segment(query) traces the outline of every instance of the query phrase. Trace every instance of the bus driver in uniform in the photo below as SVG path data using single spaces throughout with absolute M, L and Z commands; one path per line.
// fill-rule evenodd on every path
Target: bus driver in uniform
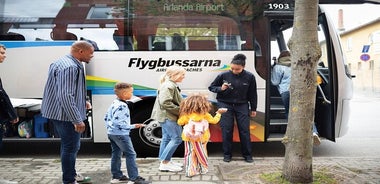
M 236 54 L 233 58 L 230 64 L 231 69 L 218 75 L 208 88 L 212 92 L 217 93 L 216 99 L 217 99 L 219 108 L 228 108 L 227 112 L 221 117 L 220 124 L 222 130 L 223 148 L 224 157 L 223 161 L 230 162 L 232 157 L 232 147 L 234 123 L 235 118 L 236 118 L 241 146 L 241 152 L 243 157 L 246 162 L 251 163 L 253 162 L 250 134 L 250 117 L 256 117 L 257 99 L 257 91 L 256 80 L 253 74 L 245 70 L 244 69 L 246 61 L 246 56 L 242 54 Z

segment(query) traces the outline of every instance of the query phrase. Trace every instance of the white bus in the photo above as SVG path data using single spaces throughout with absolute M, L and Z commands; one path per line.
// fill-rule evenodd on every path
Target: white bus
M 0 68 L 0 73 L 6 91 L 16 104 L 21 122 L 35 117 L 39 109 L 50 63 L 69 52 L 70 45 L 76 40 L 87 40 L 96 46 L 95 56 L 90 64 L 86 65 L 88 95 L 94 107 L 88 115 L 88 128 L 82 137 L 82 141 L 97 143 L 108 142 L 103 119 L 107 108 L 115 97 L 112 86 L 118 81 L 133 83 L 135 97 L 131 106 L 132 123 L 145 123 L 146 127 L 131 132 L 136 150 L 157 150 L 161 140 L 161 130 L 158 122 L 149 118 L 159 83 L 159 78 L 168 66 L 175 64 L 180 65 L 187 70 L 185 80 L 180 85 L 184 96 L 194 92 L 208 93 L 211 102 L 215 102 L 215 96 L 206 89 L 219 72 L 229 70 L 229 64 L 234 54 L 241 53 L 247 55 L 247 64 L 245 69 L 253 73 L 257 79 L 258 100 L 257 117 L 251 119 L 251 142 L 263 142 L 280 140 L 285 131 L 287 123 L 284 114 L 284 109 L 277 90 L 270 83 L 270 71 L 273 60 L 281 50 L 286 50 L 287 32 L 292 29 L 294 4 L 292 0 L 277 1 L 273 0 L 245 1 L 217 0 L 213 1 L 191 0 L 164 1 L 159 0 L 65 0 L 19 0 L 15 1 L 0 1 L 0 42 L 7 47 L 7 58 Z M 318 87 L 315 112 L 315 122 L 321 137 L 333 141 L 346 133 L 349 114 L 349 103 L 352 96 L 352 82 L 339 41 L 339 36 L 324 11 L 320 8 L 319 17 L 319 38 L 323 53 L 321 60 L 323 64 L 317 69 L 322 82 Z M 3 141 L 55 141 L 59 140 L 48 120 L 35 120 L 33 137 L 23 139 L 16 133 L 8 132 Z M 212 136 L 210 142 L 222 142 L 219 124 L 210 126 Z M 234 133 L 234 141 L 239 141 L 237 132 Z M 354 1 L 359 4 L 365 1 Z M 334 2 L 320 0 L 327 3 Z

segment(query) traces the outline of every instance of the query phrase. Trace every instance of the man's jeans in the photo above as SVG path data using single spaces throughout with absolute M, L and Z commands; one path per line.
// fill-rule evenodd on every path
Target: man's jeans
M 128 175 L 130 179 L 130 180 L 134 180 L 137 178 L 138 174 L 138 170 L 136 162 L 136 153 L 133 146 L 131 139 L 129 135 L 112 135 L 108 134 L 108 137 L 111 143 L 112 152 L 111 157 L 111 168 L 112 178 L 118 179 L 122 177 L 123 176 L 123 172 L 121 170 L 121 161 L 122 153 L 124 153 L 126 158 L 126 164 Z
M 160 123 L 162 130 L 162 140 L 160 145 L 159 154 L 159 158 L 162 162 L 164 160 L 166 161 L 170 161 L 173 155 L 177 148 L 182 142 L 181 133 L 182 135 L 182 127 L 177 124 L 177 122 L 166 119 L 164 123 Z
M 281 95 L 282 100 L 285 108 L 285 112 L 286 118 L 287 120 L 289 116 L 289 112 L 290 96 L 290 92 L 288 91 L 284 92 Z M 318 134 L 318 133 L 315 123 L 313 123 L 313 128 L 312 132 Z
M 71 183 L 75 181 L 76 172 L 75 167 L 76 157 L 80 147 L 80 133 L 76 132 L 74 126 L 72 122 L 64 121 L 52 120 L 55 128 L 59 135 L 61 139 L 61 145 L 60 149 L 61 161 L 62 173 L 63 171 L 62 179 L 64 184 Z
M 290 92 L 288 91 L 284 91 L 286 92 L 281 93 L 282 102 L 283 102 L 285 109 L 285 113 L 286 119 L 288 119 L 289 113 L 289 108 Z

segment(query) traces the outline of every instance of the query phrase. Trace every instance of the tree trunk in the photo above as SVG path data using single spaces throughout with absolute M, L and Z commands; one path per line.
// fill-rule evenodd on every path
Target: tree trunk
M 290 103 L 288 125 L 283 141 L 285 148 L 285 157 L 282 174 L 285 179 L 293 183 L 310 183 L 313 181 L 312 158 L 312 126 L 314 119 L 316 91 L 317 62 L 321 55 L 321 52 L 318 40 L 317 28 L 318 12 L 318 0 L 295 0 L 295 9 L 293 30 L 291 38 L 288 44 L 291 54 L 291 65 L 292 71 L 290 89 Z

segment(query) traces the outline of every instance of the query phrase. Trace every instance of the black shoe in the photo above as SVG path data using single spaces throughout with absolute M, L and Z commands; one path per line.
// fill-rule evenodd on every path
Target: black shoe
M 139 176 L 134 180 L 130 180 L 134 182 L 134 184 L 150 184 L 151 182 L 150 181 L 146 181 L 145 178 L 144 178 L 140 176 Z
M 228 157 L 224 157 L 223 161 L 226 162 L 230 162 L 231 160 L 232 159 Z
M 253 163 L 254 162 L 252 158 L 245 158 L 245 162 L 249 163 Z
M 122 177 L 118 178 L 113 178 L 110 182 L 111 184 L 118 183 L 128 183 L 129 179 L 127 176 L 123 175 Z

